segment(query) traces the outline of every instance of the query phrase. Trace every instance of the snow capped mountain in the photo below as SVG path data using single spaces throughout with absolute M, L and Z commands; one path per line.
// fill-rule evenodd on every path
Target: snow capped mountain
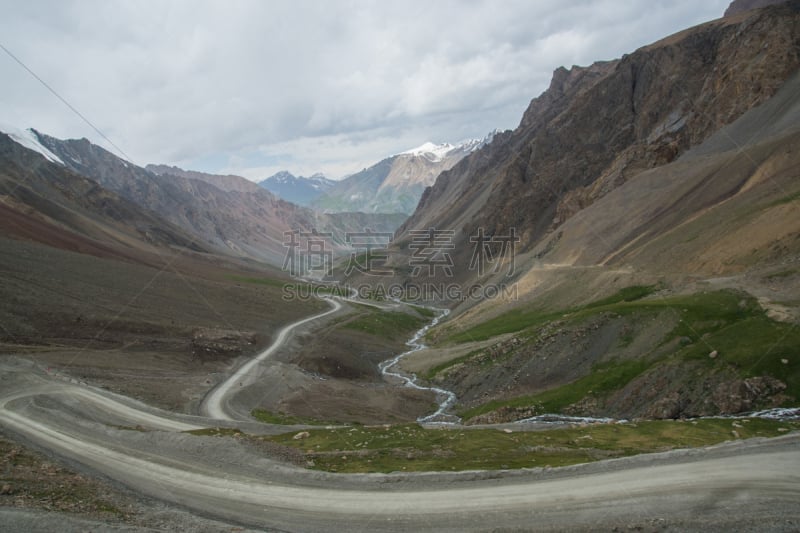
M 259 183 L 278 183 L 282 184 L 291 183 L 295 182 L 298 179 L 294 175 L 287 171 L 281 171 L 271 176 Z
M 5 133 L 13 140 L 24 147 L 35 151 L 41 154 L 48 160 L 52 162 L 64 165 L 64 162 L 44 146 L 40 142 L 37 132 L 33 128 L 21 129 L 4 123 L 0 123 L 0 132 Z
M 306 206 L 319 196 L 331 188 L 336 182 L 326 178 L 318 172 L 310 177 L 295 176 L 287 171 L 281 171 L 260 182 L 259 185 L 285 200 L 289 201 L 296 204 Z
M 322 192 L 329 189 L 335 182 L 324 177 L 324 175 L 320 173 L 316 173 L 309 178 L 307 178 L 313 188 Z
M 424 157 L 432 161 L 442 161 L 455 147 L 449 143 L 441 144 L 435 144 L 431 142 L 427 142 L 420 146 L 404 152 L 397 155 L 411 155 Z
M 313 205 L 327 212 L 338 212 L 359 211 L 369 213 L 413 213 L 425 188 L 432 185 L 441 172 L 448 170 L 458 163 L 462 158 L 489 143 L 499 131 L 495 130 L 481 139 L 470 139 L 456 144 L 427 142 L 417 147 L 392 156 L 337 183 L 324 194 L 315 199 Z
M 456 148 L 462 151 L 469 153 L 476 151 L 491 142 L 495 136 L 502 132 L 498 129 L 495 129 L 481 139 L 468 139 L 458 144 Z
M 494 130 L 482 139 L 468 139 L 454 145 L 449 143 L 437 144 L 431 142 L 427 142 L 418 147 L 402 152 L 397 155 L 409 155 L 423 157 L 433 162 L 437 162 L 441 161 L 455 153 L 470 153 L 489 143 L 500 130 Z

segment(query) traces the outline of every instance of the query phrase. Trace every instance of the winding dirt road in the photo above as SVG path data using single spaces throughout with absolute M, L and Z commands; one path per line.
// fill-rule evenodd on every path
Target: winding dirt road
M 331 309 L 294 322 L 285 326 L 280 330 L 270 346 L 237 369 L 234 373 L 214 388 L 205 398 L 201 406 L 201 412 L 211 418 L 219 420 L 235 420 L 227 408 L 227 400 L 233 389 L 246 385 L 254 378 L 254 371 L 258 364 L 265 360 L 282 347 L 291 332 L 300 326 L 336 312 L 343 306 L 337 301 L 330 298 L 322 298 L 331 305 Z
M 542 530 L 667 526 L 699 530 L 741 528 L 792 530 L 800 523 L 800 433 L 769 440 L 741 441 L 709 448 L 639 456 L 564 468 L 515 471 L 405 474 L 337 475 L 311 471 L 270 460 L 252 446 L 227 439 L 186 434 L 187 430 L 219 425 L 219 419 L 229 420 L 225 403 L 233 387 L 252 373 L 256 364 L 274 353 L 295 327 L 339 310 L 342 304 L 328 299 L 332 307 L 327 311 L 283 327 L 270 347 L 235 372 L 208 397 L 203 407 L 210 418 L 194 417 L 165 412 L 83 384 L 49 375 L 28 361 L 9 358 L 0 364 L 0 423 L 6 432 L 118 481 L 142 494 L 235 524 L 294 531 L 376 531 L 421 530 L 450 531 L 511 529 Z M 131 426 L 148 431 L 125 430 Z

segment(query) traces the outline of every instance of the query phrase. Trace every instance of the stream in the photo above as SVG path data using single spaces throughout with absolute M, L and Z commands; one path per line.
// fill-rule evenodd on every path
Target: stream
M 417 419 L 418 423 L 433 424 L 457 424 L 461 421 L 459 417 L 447 412 L 454 404 L 456 400 L 456 396 L 453 392 L 433 386 L 425 386 L 420 384 L 415 374 L 408 375 L 399 370 L 394 368 L 402 358 L 427 347 L 421 340 L 430 329 L 435 326 L 450 313 L 448 309 L 434 309 L 438 314 L 431 322 L 416 332 L 412 338 L 406 343 L 411 349 L 379 364 L 379 370 L 383 376 L 389 376 L 400 380 L 405 386 L 421 390 L 428 390 L 435 393 L 438 407 L 434 413 Z
M 400 370 L 395 368 L 399 361 L 408 355 L 426 348 L 425 344 L 421 341 L 430 329 L 434 327 L 445 317 L 449 314 L 449 310 L 432 308 L 438 314 L 431 322 L 416 332 L 406 344 L 412 348 L 377 365 L 382 376 L 388 376 L 400 380 L 405 386 L 420 390 L 427 390 L 435 393 L 438 407 L 434 413 L 417 418 L 417 422 L 423 424 L 451 425 L 460 424 L 461 418 L 447 411 L 455 404 L 457 397 L 452 391 L 433 386 L 426 386 L 420 384 L 415 374 L 408 375 Z M 628 423 L 625 419 L 585 417 L 579 417 L 552 413 L 539 415 L 525 419 L 509 422 L 514 424 L 555 425 L 587 424 L 604 423 Z M 744 413 L 736 415 L 723 415 L 704 417 L 700 418 L 762 418 L 778 420 L 800 420 L 800 408 L 775 408 L 749 413 Z

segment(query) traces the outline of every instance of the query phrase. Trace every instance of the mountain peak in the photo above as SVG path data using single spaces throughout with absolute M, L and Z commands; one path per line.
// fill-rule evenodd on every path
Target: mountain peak
M 458 163 L 461 159 L 489 143 L 499 131 L 494 130 L 481 139 L 469 139 L 456 144 L 427 142 L 415 148 L 393 155 L 338 182 L 327 192 L 314 201 L 313 205 L 327 212 L 337 212 L 358 211 L 372 213 L 412 213 L 425 189 L 434 183 L 441 172 L 448 170 Z
M 454 147 L 450 143 L 436 144 L 432 142 L 427 142 L 417 147 L 403 152 L 397 155 L 404 155 L 421 156 L 434 161 L 441 161 Z
M 145 169 L 157 175 L 167 175 L 178 176 L 184 178 L 198 180 L 211 184 L 224 191 L 253 192 L 259 190 L 258 185 L 243 177 L 234 175 L 224 175 L 212 174 L 189 170 L 185 170 L 176 166 L 160 165 L 148 164 Z
M 464 140 L 457 144 L 454 150 L 458 150 L 466 153 L 470 153 L 475 151 L 492 142 L 495 136 L 502 132 L 498 129 L 494 129 L 484 137 L 480 139 L 477 138 Z
M 297 178 L 292 173 L 287 170 L 282 170 L 267 178 L 260 183 L 268 181 L 280 182 L 284 182 L 291 181 Z
M 322 173 L 315 173 L 310 177 L 296 176 L 287 170 L 283 170 L 259 182 L 259 186 L 286 200 L 299 205 L 308 206 L 318 196 L 332 187 L 335 182 L 326 178 Z
M 0 123 L 0 131 L 8 135 L 12 140 L 28 149 L 38 152 L 48 160 L 52 162 L 64 165 L 64 162 L 57 156 L 43 145 L 41 144 L 38 132 L 32 128 L 23 129 L 4 123 Z
M 489 143 L 500 130 L 495 129 L 482 139 L 469 139 L 462 141 L 455 145 L 448 143 L 437 144 L 432 142 L 427 142 L 415 148 L 402 152 L 396 155 L 407 155 L 424 157 L 433 162 L 438 162 L 455 153 L 461 153 L 465 154 L 476 150 Z

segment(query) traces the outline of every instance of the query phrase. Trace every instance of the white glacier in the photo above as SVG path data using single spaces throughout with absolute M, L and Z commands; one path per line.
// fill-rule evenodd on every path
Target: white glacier
M 58 163 L 65 166 L 62 160 L 41 144 L 33 130 L 29 128 L 24 130 L 8 124 L 0 123 L 0 131 L 7 134 L 13 140 L 24 147 L 39 153 L 52 162 Z
M 448 143 L 440 144 L 435 144 L 431 142 L 427 142 L 416 148 L 403 152 L 398 155 L 407 155 L 424 156 L 435 161 L 439 161 L 445 157 L 451 151 L 456 147 Z

